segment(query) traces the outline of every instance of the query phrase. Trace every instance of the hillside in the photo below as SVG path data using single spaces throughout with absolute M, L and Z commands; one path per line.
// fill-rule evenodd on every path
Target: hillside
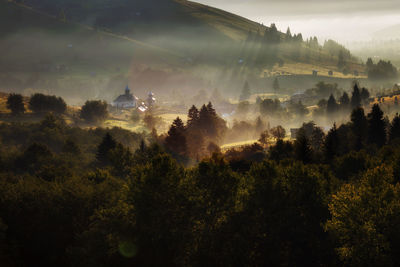
M 287 71 L 294 68 L 284 66 L 300 63 L 308 64 L 317 70 L 331 69 L 336 73 L 344 71 L 351 73 L 355 70 L 362 73 L 362 67 L 349 51 L 334 42 L 321 46 L 314 40 L 305 42 L 300 35 L 283 34 L 273 27 L 266 27 L 239 16 L 214 8 L 185 0 L 89 0 L 84 2 L 76 0 L 36 0 L 14 1 L 0 0 L 0 48 L 1 54 L 0 73 L 0 89 L 22 91 L 26 94 L 38 90 L 63 96 L 69 101 L 76 103 L 89 98 L 103 98 L 111 101 L 128 82 L 138 94 L 145 94 L 149 88 L 159 94 L 171 95 L 171 91 L 178 90 L 184 95 L 203 88 L 217 87 L 230 96 L 235 96 L 246 79 L 255 81 L 274 71 L 284 71 L 289 75 L 297 75 L 296 70 L 292 73 Z M 342 54 L 342 65 L 337 64 Z M 306 73 L 312 74 L 312 70 L 308 69 Z

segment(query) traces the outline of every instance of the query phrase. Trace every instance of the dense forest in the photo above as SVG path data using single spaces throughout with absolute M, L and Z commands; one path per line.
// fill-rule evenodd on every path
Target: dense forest
M 361 98 L 352 96 L 353 108 L 348 123 L 333 126 L 327 134 L 313 122 L 306 123 L 300 128 L 294 141 L 285 141 L 280 127 L 275 128 L 276 144 L 268 146 L 261 142 L 223 153 L 218 150 L 218 131 L 221 121 L 209 103 L 200 109 L 190 108 L 187 126 L 177 118 L 166 136 L 133 133 L 122 129 L 80 128 L 69 126 L 57 112 L 47 113 L 39 123 L 8 122 L 0 125 L 1 148 L 0 153 L 0 260 L 2 266 L 261 266 L 269 265 L 278 266 L 395 266 L 399 264 L 399 232 L 397 228 L 400 218 L 400 116 L 396 115 L 390 122 L 376 103 L 370 111 L 362 108 Z M 194 159 L 188 166 L 185 157 L 194 157 L 186 149 L 188 143 L 199 143 L 198 133 L 214 141 L 209 143 L 209 156 Z M 54 109 L 62 109 L 63 103 L 60 99 L 40 96 L 41 100 L 59 104 Z M 18 95 L 10 95 L 9 105 L 20 102 Z M 23 112 L 24 107 L 14 105 L 14 117 Z

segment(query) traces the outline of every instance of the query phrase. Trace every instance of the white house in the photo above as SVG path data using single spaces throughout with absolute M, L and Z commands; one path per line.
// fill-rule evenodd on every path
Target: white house
M 127 86 L 125 90 L 125 94 L 119 96 L 112 102 L 112 106 L 116 107 L 117 108 L 129 109 L 130 108 L 136 108 L 138 103 L 138 98 L 132 94 L 131 95 L 130 90 L 128 86 Z

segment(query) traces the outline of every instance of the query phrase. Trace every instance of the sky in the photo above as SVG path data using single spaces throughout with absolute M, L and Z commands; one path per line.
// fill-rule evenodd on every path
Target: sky
M 261 23 L 268 25 L 275 23 L 280 31 L 285 31 L 290 26 L 292 33 L 302 33 L 304 37 L 316 36 L 321 40 L 332 38 L 345 44 L 358 41 L 366 41 L 372 39 L 374 33 L 391 26 L 400 24 L 400 0 L 195 0 L 198 2 L 223 9 Z

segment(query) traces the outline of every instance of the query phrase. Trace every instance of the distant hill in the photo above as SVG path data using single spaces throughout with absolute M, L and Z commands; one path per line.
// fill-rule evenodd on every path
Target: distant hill
M 284 68 L 285 64 L 305 63 L 319 70 L 331 69 L 335 72 L 363 72 L 363 68 L 347 49 L 332 41 L 327 42 L 322 47 L 315 39 L 303 40 L 301 36 L 279 32 L 274 26 L 268 27 L 222 10 L 189 1 L 179 0 L 34 0 L 15 1 L 0 0 L 0 51 L 2 60 L 0 64 L 0 89 L 8 90 L 15 89 L 27 92 L 40 90 L 64 96 L 67 100 L 79 102 L 80 99 L 93 98 L 102 98 L 111 99 L 129 82 L 138 93 L 144 94 L 149 88 L 158 93 L 167 93 L 176 90 L 188 93 L 207 87 L 218 87 L 226 93 L 236 94 L 245 79 L 256 80 L 280 71 L 286 75 L 296 75 L 286 71 L 294 68 Z M 309 75 L 312 76 L 312 69 L 308 69 Z

